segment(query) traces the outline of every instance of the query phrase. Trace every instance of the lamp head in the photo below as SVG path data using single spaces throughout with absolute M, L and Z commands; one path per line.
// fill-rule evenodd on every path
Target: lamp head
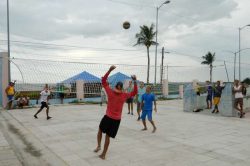
M 166 4 L 170 3 L 170 1 L 168 0 L 163 3 Z

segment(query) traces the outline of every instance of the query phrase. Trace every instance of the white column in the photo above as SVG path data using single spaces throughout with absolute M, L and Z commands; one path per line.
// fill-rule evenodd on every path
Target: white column
M 168 84 L 168 80 L 167 79 L 163 79 L 162 86 L 162 92 L 164 97 L 167 97 L 169 93 Z
M 9 75 L 8 66 L 9 68 L 8 57 L 8 53 L 6 52 L 0 52 L 0 94 L 1 92 L 0 97 L 0 107 L 5 107 L 7 103 L 7 97 L 5 91 L 5 90 L 8 85 Z
M 184 86 L 183 85 L 179 85 L 179 95 L 181 99 L 183 99 L 184 91 Z
M 77 98 L 79 101 L 84 99 L 84 81 L 82 80 L 77 80 L 76 83 L 76 94 Z
M 196 89 L 198 81 L 199 80 L 194 80 L 192 81 L 193 89 Z

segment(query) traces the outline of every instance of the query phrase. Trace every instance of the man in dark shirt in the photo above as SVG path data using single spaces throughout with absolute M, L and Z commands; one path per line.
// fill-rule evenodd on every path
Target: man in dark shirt
M 212 86 L 210 82 L 211 81 L 206 81 L 207 87 L 207 96 L 206 100 L 207 104 L 207 109 L 211 109 L 212 107 L 212 95 L 213 91 Z
M 214 111 L 213 109 L 212 113 L 219 113 L 218 105 L 219 105 L 222 92 L 222 91 L 224 88 L 225 87 L 220 85 L 220 81 L 217 81 L 216 86 L 212 89 L 214 90 L 213 93 L 214 97 L 213 95 L 213 101 L 215 106 L 214 107 Z

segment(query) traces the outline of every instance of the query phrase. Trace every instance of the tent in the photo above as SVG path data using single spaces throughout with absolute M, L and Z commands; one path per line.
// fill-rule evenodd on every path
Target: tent
M 85 84 L 86 83 L 101 83 L 101 79 L 85 71 L 82 71 L 84 72 L 78 74 L 63 81 L 60 83 L 71 84 L 69 83 L 74 83 L 78 80 L 83 80 Z
M 114 87 L 117 82 L 121 82 L 125 83 L 127 80 L 131 80 L 131 77 L 128 76 L 120 72 L 116 72 L 118 73 L 112 75 L 109 77 L 108 78 L 108 82 L 110 83 L 111 87 Z

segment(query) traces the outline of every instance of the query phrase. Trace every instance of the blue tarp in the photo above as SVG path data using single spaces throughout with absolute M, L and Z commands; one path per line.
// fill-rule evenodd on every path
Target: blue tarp
M 62 83 L 66 83 L 67 84 L 76 82 L 78 80 L 82 80 L 86 83 L 101 83 L 101 79 L 85 71 L 83 71 L 83 72 L 76 75 L 63 81 L 62 82 Z
M 109 77 L 108 76 L 108 81 L 113 88 L 118 81 L 119 83 L 119 81 L 124 83 L 126 79 L 127 80 L 132 78 L 120 72 L 119 72 L 115 74 L 114 74 Z

